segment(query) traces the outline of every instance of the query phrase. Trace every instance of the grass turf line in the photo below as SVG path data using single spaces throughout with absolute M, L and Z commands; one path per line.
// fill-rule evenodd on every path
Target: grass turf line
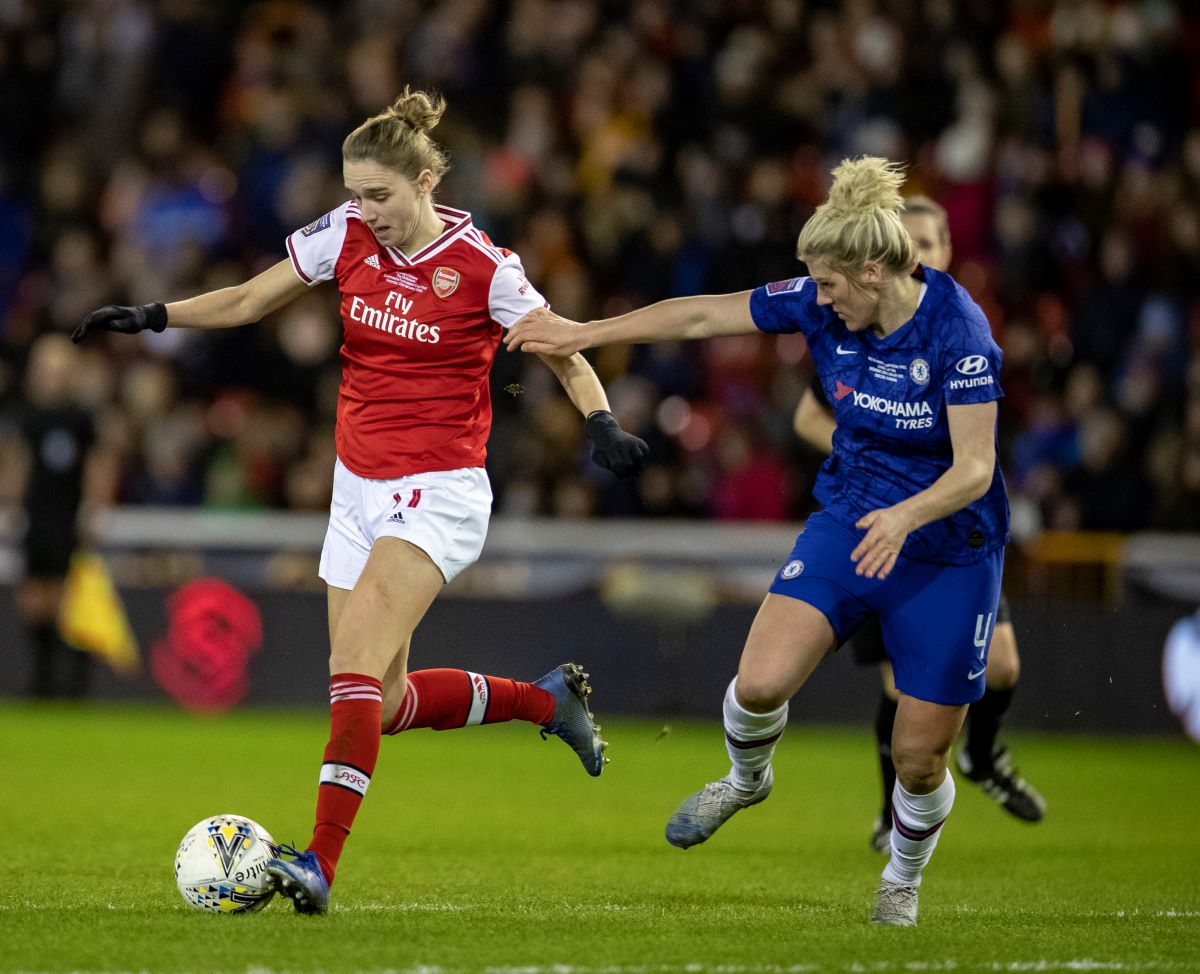
M 324 714 L 256 711 L 210 720 L 144 706 L 0 706 L 5 781 L 0 809 L 4 870 L 0 883 L 0 971 L 485 972 L 492 974 L 654 974 L 668 971 L 807 972 L 947 970 L 1200 971 L 1200 832 L 1200 751 L 1186 741 L 1013 735 L 1014 756 L 1051 803 L 1043 825 L 1017 823 L 960 778 L 956 806 L 922 888 L 920 925 L 912 930 L 878 929 L 865 922 L 883 860 L 866 843 L 879 795 L 869 731 L 791 726 L 777 751 L 777 788 L 768 802 L 741 813 L 707 845 L 684 852 L 667 846 L 661 830 L 678 801 L 727 768 L 719 725 L 685 722 L 659 740 L 660 723 L 603 719 L 614 762 L 597 781 L 586 776 L 569 750 L 524 724 L 386 738 L 380 763 L 339 872 L 330 918 L 296 917 L 286 901 L 244 918 L 211 916 L 188 909 L 173 887 L 173 850 L 188 827 L 208 815 L 233 811 L 257 819 L 281 841 L 307 841 L 326 720 Z

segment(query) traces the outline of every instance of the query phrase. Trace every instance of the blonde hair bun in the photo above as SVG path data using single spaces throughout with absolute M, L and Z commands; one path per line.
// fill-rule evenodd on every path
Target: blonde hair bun
M 903 209 L 903 198 L 900 191 L 905 181 L 905 168 L 903 164 L 879 157 L 865 156 L 860 158 L 844 160 L 833 172 L 833 180 L 828 197 L 830 208 L 846 216 L 870 213 L 877 210 L 894 210 L 898 212 Z
M 916 248 L 899 217 L 905 203 L 900 191 L 905 181 L 905 165 L 879 157 L 866 156 L 844 160 L 833 171 L 833 181 L 826 201 L 820 205 L 802 228 L 797 241 L 796 255 L 800 261 L 823 260 L 834 270 L 855 282 L 867 262 L 877 261 L 892 274 L 908 273 L 916 263 Z

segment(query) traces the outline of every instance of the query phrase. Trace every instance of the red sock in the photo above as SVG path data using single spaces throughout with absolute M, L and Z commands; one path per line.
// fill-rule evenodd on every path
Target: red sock
M 551 722 L 555 707 L 554 697 L 547 691 L 532 684 L 455 669 L 431 669 L 410 672 L 403 702 L 383 733 L 391 735 L 414 728 L 429 727 L 435 730 L 448 730 L 472 725 L 504 722 L 516 719 L 542 725 Z
M 336 867 L 357 812 L 365 794 L 378 757 L 382 701 L 380 680 L 359 674 L 342 673 L 331 676 L 330 686 L 331 708 L 331 733 L 324 755 L 319 784 L 314 835 L 308 847 L 316 854 L 326 879 L 332 884 Z

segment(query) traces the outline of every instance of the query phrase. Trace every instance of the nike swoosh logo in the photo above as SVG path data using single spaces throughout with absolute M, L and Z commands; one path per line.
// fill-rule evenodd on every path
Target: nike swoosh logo
M 852 355 L 857 353 L 857 350 L 852 349 L 850 350 L 844 350 L 839 343 L 836 348 L 836 353 L 839 355 Z
M 967 677 L 969 680 L 973 680 L 983 675 L 986 671 L 986 667 L 977 671 L 969 673 Z

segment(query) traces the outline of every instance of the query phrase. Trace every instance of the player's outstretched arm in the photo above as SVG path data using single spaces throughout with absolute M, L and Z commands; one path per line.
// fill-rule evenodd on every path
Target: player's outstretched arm
M 827 456 L 833 450 L 832 440 L 836 425 L 832 412 L 820 402 L 811 388 L 806 388 L 803 393 L 795 411 L 793 419 L 793 428 L 798 437 L 814 449 Z
M 604 389 L 591 366 L 582 355 L 577 353 L 568 358 L 543 354 L 538 356 L 556 375 L 571 401 L 585 418 L 585 431 L 593 446 L 592 458 L 599 465 L 609 470 L 622 479 L 640 475 L 650 448 L 638 437 L 624 430 L 611 412 Z
M 78 344 L 90 331 L 110 331 L 127 334 L 134 334 L 148 329 L 161 332 L 168 326 L 202 328 L 223 328 L 252 323 L 292 301 L 308 290 L 308 286 L 298 278 L 288 260 L 284 260 L 243 284 L 211 292 L 170 304 L 158 303 L 134 306 L 109 305 L 90 313 L 72 334 L 72 340 Z
M 570 358 L 589 346 L 584 324 L 560 316 L 545 308 L 538 308 L 521 317 L 505 334 L 504 341 L 509 351 L 523 351 L 538 354 L 553 369 L 558 372 L 550 358 Z
M 670 299 L 612 318 L 594 321 L 581 325 L 542 309 L 530 312 L 509 329 L 504 341 L 510 350 L 563 356 L 601 345 L 628 343 L 648 343 L 671 340 L 701 339 L 715 336 L 754 333 L 757 329 L 749 309 L 750 290 L 726 295 L 708 295 Z

